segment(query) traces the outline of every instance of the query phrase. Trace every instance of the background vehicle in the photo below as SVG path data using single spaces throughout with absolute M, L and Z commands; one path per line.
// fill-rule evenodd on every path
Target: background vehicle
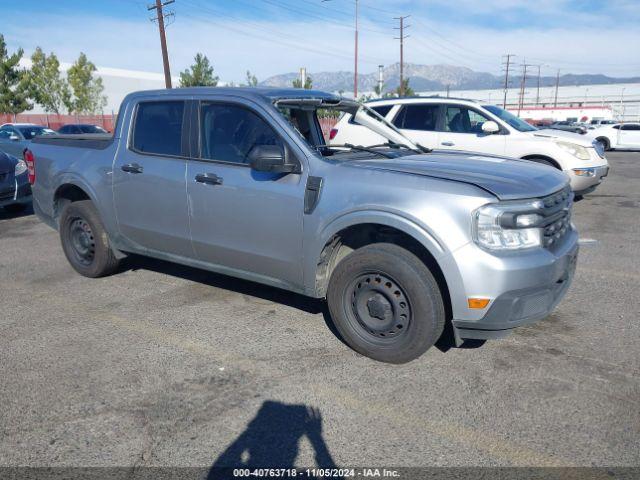
M 113 138 L 98 136 L 37 138 L 25 155 L 34 183 L 34 211 L 44 222 L 59 230 L 63 249 L 71 265 L 80 273 L 93 278 L 113 273 L 125 252 L 133 252 L 256 281 L 319 298 L 326 297 L 333 321 L 344 340 L 356 351 L 381 361 L 401 363 L 418 357 L 441 336 L 446 322 L 451 322 L 455 340 L 499 338 L 516 326 L 544 319 L 564 295 L 573 277 L 578 248 L 577 235 L 570 222 L 572 195 L 565 174 L 531 162 L 453 152 L 428 153 L 372 111 L 355 102 L 314 90 L 251 88 L 184 88 L 133 93 L 124 99 Z M 387 141 L 372 148 L 325 145 L 316 112 L 329 109 L 347 112 Z
M 600 127 L 598 126 L 609 125 L 613 125 L 617 123 L 619 123 L 614 120 L 608 119 L 594 119 L 589 122 L 590 127 L 588 128 Z
M 579 124 L 575 122 L 567 121 L 557 121 L 551 123 L 547 128 L 565 131 L 581 134 L 586 133 L 587 127 Z
M 46 127 L 34 124 L 20 123 L 12 123 L 0 125 L 0 151 L 22 158 L 23 151 L 37 135 L 55 135 L 54 131 Z
M 67 124 L 58 129 L 57 133 L 62 134 L 107 134 L 108 132 L 103 128 L 97 125 L 87 124 Z
M 593 139 L 600 144 L 604 150 L 625 149 L 640 149 L 640 123 L 620 123 L 612 125 L 605 125 L 589 132 L 588 137 Z
M 583 195 L 594 190 L 607 174 L 609 166 L 602 149 L 591 140 L 573 133 L 547 129 L 540 130 L 500 107 L 463 99 L 432 97 L 419 97 L 415 98 L 381 100 L 368 103 L 373 110 L 382 115 L 408 137 L 425 146 L 439 149 L 472 151 L 529 160 L 555 167 L 569 176 L 575 196 Z M 379 144 L 383 139 L 379 136 L 356 124 L 350 116 L 344 115 L 331 133 L 331 144 L 349 143 L 361 145 Z
M 31 187 L 28 180 L 28 171 L 26 163 L 22 160 L 7 154 L 0 152 L 0 206 L 6 210 L 11 211 L 22 211 L 31 201 Z

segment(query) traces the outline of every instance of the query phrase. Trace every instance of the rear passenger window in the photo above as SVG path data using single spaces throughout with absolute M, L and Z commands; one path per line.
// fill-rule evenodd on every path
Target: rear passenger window
M 243 164 L 249 164 L 248 155 L 255 146 L 264 145 L 276 145 L 284 149 L 283 143 L 272 127 L 258 115 L 248 109 L 234 105 L 213 103 L 209 104 L 205 103 L 201 106 L 200 119 L 200 132 L 201 158 Z
M 394 119 L 393 124 L 400 129 L 404 129 L 426 131 L 434 131 L 436 130 L 439 105 L 415 104 L 406 104 L 401 109 Z
M 138 104 L 133 133 L 133 148 L 140 152 L 174 156 L 182 156 L 181 140 L 184 109 L 184 101 L 164 101 L 162 102 L 145 102 Z

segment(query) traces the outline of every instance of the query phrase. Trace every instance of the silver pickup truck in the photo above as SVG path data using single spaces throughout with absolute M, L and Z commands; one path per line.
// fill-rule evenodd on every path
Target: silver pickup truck
M 42 220 L 59 231 L 64 252 L 74 269 L 89 278 L 112 274 L 128 252 L 145 255 L 267 284 L 316 298 L 326 298 L 333 322 L 345 342 L 362 354 L 383 362 L 402 363 L 417 358 L 438 340 L 446 327 L 459 346 L 466 339 L 490 339 L 502 337 L 515 327 L 545 318 L 563 297 L 573 277 L 578 249 L 577 234 L 571 222 L 572 195 L 565 174 L 547 166 L 492 156 L 430 150 L 406 138 L 395 127 L 367 107 L 325 92 L 295 89 L 231 88 L 188 88 L 132 93 L 124 99 L 113 136 L 38 137 L 24 155 L 33 187 L 34 209 Z M 320 122 L 343 112 L 356 116 L 356 120 L 388 140 L 379 146 L 326 145 Z

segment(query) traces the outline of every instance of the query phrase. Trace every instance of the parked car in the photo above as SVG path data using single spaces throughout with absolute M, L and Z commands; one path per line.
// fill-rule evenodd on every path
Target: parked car
M 23 210 L 31 201 L 31 187 L 28 178 L 27 166 L 24 160 L 15 157 L 2 152 L 0 152 L 0 207 L 11 212 L 17 212 Z
M 557 121 L 550 124 L 547 128 L 553 129 L 571 132 L 579 134 L 585 134 L 588 128 L 584 125 L 579 124 L 575 122 L 567 121 Z
M 515 327 L 545 318 L 563 297 L 573 277 L 578 250 L 577 233 L 571 224 L 572 195 L 567 177 L 559 171 L 532 162 L 457 152 L 433 152 L 415 143 L 367 107 L 331 94 L 313 90 L 254 88 L 187 88 L 133 93 L 124 99 L 113 138 L 38 137 L 25 153 L 33 184 L 35 213 L 46 223 L 59 230 L 62 247 L 73 269 L 89 278 L 112 274 L 126 253 L 137 253 L 255 281 L 318 298 L 326 298 L 333 321 L 344 340 L 358 352 L 380 361 L 400 363 L 415 359 L 436 342 L 449 321 L 458 345 L 465 339 L 490 339 L 504 336 Z M 318 110 L 337 110 L 351 115 L 386 140 L 380 146 L 325 145 L 318 117 Z
M 378 100 L 367 104 L 375 111 L 384 117 L 412 140 L 429 147 L 439 149 L 472 151 L 524 159 L 551 166 L 566 173 L 570 179 L 572 188 L 576 196 L 581 196 L 593 191 L 608 173 L 609 166 L 603 150 L 594 142 L 574 133 L 548 129 L 540 130 L 498 106 L 462 99 L 433 97 Z M 331 143 L 350 143 L 360 145 L 373 145 L 383 141 L 382 137 L 356 124 L 350 115 L 344 115 L 331 133 Z
M 593 139 L 600 144 L 602 149 L 606 150 L 623 149 L 630 149 L 628 150 L 640 149 L 640 123 L 619 123 L 612 125 L 605 125 L 589 132 L 588 137 Z
M 590 128 L 597 127 L 605 125 L 612 125 L 617 123 L 619 123 L 614 120 L 608 119 L 594 119 L 589 122 Z
M 103 128 L 97 125 L 87 124 L 67 124 L 58 129 L 58 134 L 107 134 L 108 132 Z
M 0 151 L 22 158 L 23 151 L 37 135 L 56 135 L 52 129 L 40 125 L 25 123 L 8 123 L 0 126 Z

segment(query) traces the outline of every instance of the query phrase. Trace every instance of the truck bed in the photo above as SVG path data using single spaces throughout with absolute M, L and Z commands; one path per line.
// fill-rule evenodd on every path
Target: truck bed
M 91 149 L 98 150 L 103 150 L 107 148 L 113 143 L 114 137 L 112 134 L 58 134 L 60 135 L 41 136 L 35 137 L 32 142 L 36 144 L 43 144 L 66 147 Z

